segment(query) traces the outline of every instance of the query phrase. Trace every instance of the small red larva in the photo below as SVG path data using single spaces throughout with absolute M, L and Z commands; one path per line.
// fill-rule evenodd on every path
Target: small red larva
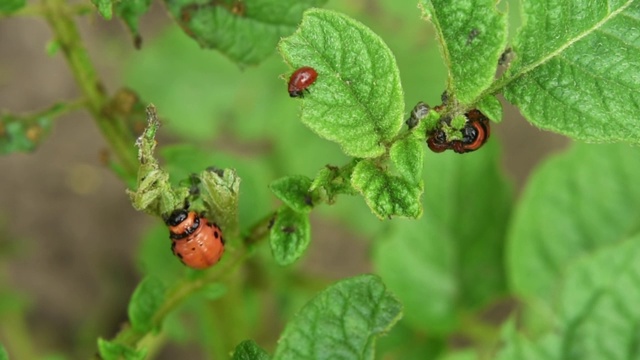
M 224 241 L 221 229 L 214 223 L 210 222 L 204 217 L 193 211 L 189 211 L 185 209 L 178 209 L 166 218 L 165 221 L 170 231 L 170 237 L 172 241 L 171 251 L 186 265 L 195 269 L 205 269 L 217 263 L 220 259 L 224 251 Z
M 430 149 L 434 152 L 439 153 L 444 151 L 450 149 L 457 153 L 461 154 L 474 151 L 480 148 L 488 140 L 490 133 L 490 123 L 488 118 L 477 109 L 473 109 L 466 113 L 467 121 L 464 127 L 460 130 L 463 138 L 459 140 L 454 140 L 447 142 L 446 135 L 443 130 L 438 128 L 428 133 L 427 143 Z
M 427 144 L 430 149 L 431 150 L 436 153 L 440 153 L 450 148 L 449 144 L 446 140 L 446 135 L 443 130 L 438 129 L 431 133 L 427 139 Z
M 308 90 L 307 88 L 311 85 L 316 81 L 318 75 L 315 69 L 306 66 L 298 69 L 292 74 L 289 80 L 288 85 L 288 92 L 291 97 L 303 97 L 303 92 Z
M 469 152 L 474 151 L 481 147 L 488 140 L 490 133 L 489 119 L 477 109 L 474 109 L 469 111 L 466 115 L 469 121 L 463 130 L 463 152 Z

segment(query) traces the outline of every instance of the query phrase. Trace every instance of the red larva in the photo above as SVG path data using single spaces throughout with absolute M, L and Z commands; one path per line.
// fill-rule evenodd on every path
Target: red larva
M 307 88 L 311 85 L 316 81 L 318 75 L 314 68 L 308 67 L 303 67 L 296 70 L 291 76 L 288 83 L 288 92 L 291 97 L 303 97 L 303 92 L 308 90 Z
M 449 149 L 449 143 L 446 142 L 446 134 L 441 129 L 437 129 L 428 137 L 427 142 L 428 147 L 435 153 L 439 153 Z
M 488 118 L 478 110 L 474 109 L 465 114 L 468 120 L 463 129 L 461 129 L 462 136 L 462 140 L 453 140 L 449 142 L 446 141 L 446 135 L 443 130 L 439 129 L 432 131 L 427 139 L 427 144 L 432 151 L 438 153 L 446 150 L 451 149 L 455 152 L 460 154 L 474 151 L 478 149 L 488 140 L 490 133 L 490 127 Z
M 193 211 L 189 211 L 185 209 L 178 209 L 173 212 L 166 218 L 165 222 L 169 228 L 172 242 L 171 250 L 185 265 L 195 269 L 205 269 L 217 263 L 220 259 L 224 251 L 224 241 L 221 229 L 215 224 L 210 222 L 204 217 Z
M 463 148 L 464 152 L 474 151 L 481 147 L 488 139 L 490 134 L 490 130 L 489 119 L 477 109 L 469 111 L 466 115 L 469 121 L 463 130 Z

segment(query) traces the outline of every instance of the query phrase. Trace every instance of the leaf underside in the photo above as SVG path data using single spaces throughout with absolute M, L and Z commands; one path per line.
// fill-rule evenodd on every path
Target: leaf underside
M 302 15 L 303 11 L 311 7 L 322 6 L 327 0 L 267 0 L 219 1 L 205 2 L 194 0 L 164 0 L 167 7 L 183 30 L 204 48 L 215 48 L 241 66 L 256 65 L 264 60 L 273 53 L 280 38 L 294 32 Z

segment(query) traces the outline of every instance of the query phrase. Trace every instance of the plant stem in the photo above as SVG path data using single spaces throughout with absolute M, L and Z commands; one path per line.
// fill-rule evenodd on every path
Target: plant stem
M 249 230 L 248 234 L 243 237 L 243 244 L 246 246 L 250 246 L 264 238 L 269 234 L 271 226 L 272 225 L 277 213 L 277 209 L 276 211 L 271 212 L 261 219 L 253 226 Z
M 35 338 L 30 332 L 26 317 L 27 308 L 26 307 L 27 300 L 23 298 L 22 294 L 18 292 L 3 291 L 3 295 L 5 302 L 5 308 L 3 308 L 2 321 L 0 321 L 0 338 L 6 350 L 16 359 L 34 360 L 40 357 L 38 353 Z M 0 288 L 5 289 L 9 289 L 11 284 L 4 275 L 9 273 L 7 265 L 3 262 L 0 268 Z M 4 233 L 0 235 L 0 241 L 5 240 Z M 4 226 L 7 224 L 3 222 L 0 226 Z M 10 253 L 11 249 L 6 252 Z
M 45 109 L 32 113 L 21 116 L 17 115 L 21 122 L 22 121 L 28 122 L 28 123 L 37 121 L 39 119 L 44 117 L 53 119 L 61 116 L 70 112 L 75 111 L 84 107 L 87 106 L 86 99 L 81 98 L 70 102 L 66 102 L 56 103 Z
M 153 328 L 160 328 L 166 316 L 183 302 L 188 297 L 208 284 L 218 281 L 231 274 L 244 260 L 249 254 L 244 250 L 238 250 L 231 253 L 231 257 L 226 262 L 221 264 L 213 269 L 203 277 L 197 279 L 180 281 L 173 289 L 169 290 L 163 304 L 158 309 L 153 316 L 151 322 Z M 138 348 L 140 344 L 149 334 L 137 332 L 127 325 L 115 338 L 113 342 L 127 347 Z
M 250 256 L 255 252 L 250 249 L 263 239 L 267 238 L 276 215 L 278 211 L 272 211 L 256 222 L 240 240 L 229 242 L 238 244 L 238 248 L 228 248 L 228 255 L 225 260 L 209 271 L 202 277 L 194 279 L 185 278 L 177 283 L 173 288 L 167 291 L 164 301 L 151 317 L 151 328 L 159 329 L 167 316 L 173 311 L 187 298 L 209 284 L 232 276 L 237 268 Z M 229 296 L 216 305 L 223 310 L 223 315 L 218 312 L 214 315 L 221 315 L 218 320 L 225 326 L 236 326 L 233 331 L 218 339 L 222 347 L 227 350 L 234 345 L 244 332 L 240 329 L 247 324 L 240 324 L 243 320 L 233 316 L 231 309 L 237 305 L 241 296 L 242 280 L 236 279 L 231 281 Z M 126 326 L 119 332 L 111 342 L 130 348 L 138 349 L 145 341 L 149 341 L 150 333 L 136 331 L 130 326 Z M 336 168 L 336 177 L 342 176 L 340 171 L 354 166 L 350 163 L 340 168 Z M 314 201 L 314 206 L 325 201 Z M 153 140 L 154 134 L 146 136 Z
M 97 124 L 99 129 L 120 162 L 128 177 L 135 178 L 137 172 L 138 164 L 134 143 L 135 139 L 124 123 L 116 118 L 110 116 L 103 110 L 109 99 L 99 78 L 91 62 L 87 51 L 83 45 L 76 25 L 72 17 L 73 9 L 69 8 L 64 0 L 42 0 L 42 5 L 45 16 L 54 33 L 55 38 L 64 54 L 78 85 L 86 98 L 86 105 Z

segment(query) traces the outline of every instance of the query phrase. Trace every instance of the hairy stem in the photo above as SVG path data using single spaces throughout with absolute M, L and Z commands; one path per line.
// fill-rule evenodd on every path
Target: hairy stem
M 191 280 L 187 279 L 178 282 L 172 289 L 168 290 L 163 303 L 158 309 L 152 317 L 151 323 L 153 328 L 160 328 L 165 318 L 174 310 L 186 299 L 194 293 L 198 291 L 208 284 L 221 280 L 232 275 L 233 272 L 253 253 L 247 248 L 264 239 L 268 234 L 269 224 L 275 216 L 275 212 L 272 212 L 259 221 L 252 227 L 249 235 L 244 238 L 240 248 L 233 248 L 229 249 L 229 255 L 226 260 L 209 271 L 205 276 Z M 149 336 L 152 334 L 138 332 L 129 326 L 125 326 L 115 337 L 112 342 L 128 347 L 137 349 L 145 342 L 149 342 Z M 97 355 L 93 359 L 100 359 Z
M 122 166 L 127 177 L 135 178 L 137 172 L 138 164 L 134 144 L 135 139 L 124 123 L 106 114 L 103 110 L 109 99 L 83 45 L 76 25 L 73 19 L 73 9 L 69 8 L 64 0 L 41 0 L 44 14 L 54 34 L 55 39 L 58 43 L 86 100 L 86 106 L 96 122 L 98 127 Z
M 221 280 L 226 277 L 231 275 L 234 271 L 245 259 L 249 255 L 244 249 L 231 252 L 227 261 L 214 268 L 203 277 L 191 280 L 186 279 L 177 283 L 177 285 L 168 291 L 163 303 L 158 309 L 152 317 L 151 323 L 153 328 L 160 328 L 166 316 L 174 310 L 186 299 L 191 295 L 201 289 L 208 284 Z M 147 339 L 150 334 L 138 332 L 128 326 L 118 333 L 113 342 L 132 348 L 139 348 L 143 340 Z
M 250 229 L 248 233 L 243 237 L 243 242 L 246 246 L 250 246 L 268 236 L 272 224 L 275 219 L 278 210 L 271 212 L 261 219 L 253 226 Z
M 21 118 L 21 121 L 28 122 L 34 122 L 43 117 L 49 118 L 53 119 L 61 116 L 73 111 L 83 108 L 87 105 L 85 98 L 81 98 L 70 102 L 56 103 L 45 109 L 32 113 L 26 115 Z

